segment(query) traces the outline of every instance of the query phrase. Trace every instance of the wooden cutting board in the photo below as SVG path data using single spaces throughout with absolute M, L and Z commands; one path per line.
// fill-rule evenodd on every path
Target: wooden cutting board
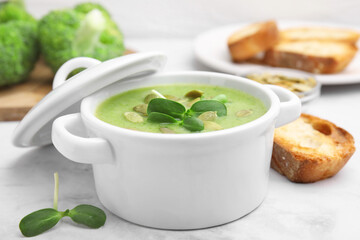
M 6 87 L 0 87 L 0 121 L 17 121 L 22 119 L 32 107 L 36 105 L 42 98 L 52 90 L 52 83 L 54 75 L 52 71 L 45 63 L 41 58 L 36 64 L 34 69 L 26 82 Z M 130 50 L 127 50 L 125 54 L 134 53 Z
M 27 81 L 23 83 L 5 87 L 0 87 L 0 121 L 12 121 L 21 120 L 31 108 L 37 104 L 45 95 L 51 91 L 52 87 L 52 82 L 54 74 L 50 68 L 46 66 L 43 60 L 39 60 L 36 64 L 34 69 L 31 73 Z

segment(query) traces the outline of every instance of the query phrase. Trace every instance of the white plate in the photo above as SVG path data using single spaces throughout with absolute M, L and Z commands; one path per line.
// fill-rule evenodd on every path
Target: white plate
M 253 71 L 257 71 L 269 69 L 273 69 L 274 67 L 260 65 L 248 63 L 232 63 L 230 55 L 227 46 L 227 38 L 235 31 L 252 23 L 244 23 L 225 26 L 208 31 L 201 34 L 195 39 L 194 49 L 197 59 L 207 66 L 219 71 L 236 75 L 243 75 Z M 352 61 L 343 72 L 332 74 L 316 74 L 317 80 L 323 85 L 334 85 L 347 84 L 360 83 L 360 53 L 358 52 Z M 309 27 L 320 26 L 342 28 L 356 30 L 360 32 L 360 28 L 355 26 L 324 23 L 316 22 L 279 20 L 277 22 L 279 29 L 284 29 L 292 27 Z

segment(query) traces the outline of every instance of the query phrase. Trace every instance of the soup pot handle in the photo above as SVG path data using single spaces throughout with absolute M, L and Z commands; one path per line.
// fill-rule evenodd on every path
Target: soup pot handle
M 88 68 L 101 63 L 102 62 L 98 60 L 93 58 L 87 57 L 78 57 L 70 60 L 64 63 L 55 74 L 53 82 L 53 89 L 54 89 L 62 84 L 66 81 L 69 74 L 73 71 L 79 68 Z
M 301 103 L 300 98 L 290 91 L 282 87 L 273 85 L 267 85 L 278 97 L 280 101 L 280 112 L 276 122 L 275 127 L 279 127 L 289 123 L 295 120 L 300 117 L 301 111 Z
M 80 113 L 76 113 L 58 117 L 54 122 L 52 128 L 52 141 L 57 150 L 70 160 L 81 163 L 95 164 L 104 163 L 113 163 L 114 157 L 112 149 L 108 141 L 102 138 L 91 138 L 79 136 L 81 134 L 77 134 L 74 132 L 80 132 L 81 128 L 85 132 Z

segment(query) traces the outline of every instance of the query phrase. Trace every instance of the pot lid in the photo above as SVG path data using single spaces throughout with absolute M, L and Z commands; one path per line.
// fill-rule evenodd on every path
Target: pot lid
M 90 58 L 81 57 L 72 59 L 62 65 L 54 77 L 53 90 L 49 93 L 35 106 L 29 111 L 16 128 L 13 137 L 13 145 L 20 147 L 42 146 L 51 144 L 51 130 L 53 121 L 60 116 L 80 111 L 79 105 L 82 99 L 91 94 L 113 83 L 127 79 L 134 79 L 153 74 L 161 70 L 164 66 L 166 62 L 166 58 L 164 54 L 157 52 L 147 52 L 145 53 L 136 53 L 116 58 L 103 62 Z M 66 77 L 74 70 L 81 67 L 86 69 L 67 80 Z

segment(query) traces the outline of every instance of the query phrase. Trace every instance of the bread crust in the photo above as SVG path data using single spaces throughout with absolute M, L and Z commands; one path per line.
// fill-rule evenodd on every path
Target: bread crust
M 280 31 L 280 35 L 281 41 L 304 41 L 308 40 L 329 41 L 337 41 L 355 45 L 358 40 L 360 36 L 360 33 L 352 30 L 321 27 L 298 27 L 294 28 L 291 28 Z
M 309 183 L 314 182 L 331 177 L 338 173 L 351 157 L 355 151 L 354 140 L 350 133 L 345 130 L 326 120 L 306 114 L 302 114 L 301 117 L 306 122 L 312 124 L 313 128 L 320 132 L 333 141 L 336 146 L 337 155 L 333 156 L 321 155 L 315 151 L 297 146 L 291 140 L 275 131 L 273 151 L 271 163 L 271 167 L 286 177 L 291 181 L 301 183 Z
M 356 46 L 346 44 L 344 53 L 340 56 L 317 56 L 316 53 L 309 55 L 295 52 L 278 50 L 276 46 L 266 52 L 264 60 L 265 63 L 272 66 L 277 67 L 293 68 L 309 72 L 316 73 L 321 73 L 323 74 L 340 72 L 349 64 L 355 55 L 357 50 Z M 337 44 L 343 44 L 342 42 Z
M 253 33 L 244 36 L 238 37 L 238 35 L 242 35 L 242 31 L 246 31 L 243 29 L 241 29 L 231 35 L 228 39 L 228 46 L 233 62 L 241 62 L 253 57 L 257 54 L 261 52 L 265 51 L 274 46 L 279 39 L 279 32 L 275 21 L 268 21 L 266 22 L 252 24 L 246 27 L 247 30 L 254 29 Z

